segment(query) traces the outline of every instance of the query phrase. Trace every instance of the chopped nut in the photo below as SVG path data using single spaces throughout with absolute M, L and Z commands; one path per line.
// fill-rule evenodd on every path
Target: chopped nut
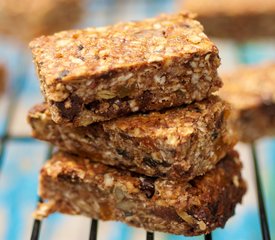
M 135 202 L 134 202 L 130 200 L 124 200 L 120 202 L 116 205 L 117 207 L 118 208 L 124 211 L 131 212 L 136 205 Z
M 158 83 L 162 85 L 165 83 L 166 79 L 166 77 L 164 76 L 155 75 L 154 78 L 154 80 Z
M 208 61 L 209 61 L 209 60 L 211 56 L 211 54 L 207 54 L 205 57 L 205 60 Z
M 114 190 L 113 190 L 115 198 L 118 202 L 122 201 L 123 200 L 125 196 L 123 191 L 120 187 L 116 186 L 115 186 Z
M 130 79 L 133 75 L 133 73 L 128 73 L 127 75 L 123 75 L 118 78 L 118 81 L 126 81 Z
M 195 69 L 196 67 L 197 69 L 198 63 L 197 62 L 193 61 L 191 63 L 190 61 L 190 66 Z
M 56 42 L 56 46 L 60 48 L 68 46 L 70 43 L 71 45 L 71 40 L 69 39 L 61 39 Z
M 64 108 L 68 108 L 67 109 L 72 107 L 71 101 L 69 100 L 67 100 L 64 105 L 66 107 Z
M 155 29 L 160 29 L 162 27 L 161 24 L 157 23 L 156 23 L 153 25 Z
M 148 58 L 148 63 L 157 62 L 158 61 L 162 61 L 163 59 L 163 57 L 159 56 L 152 56 L 154 55 L 150 56 L 149 60 Z
M 40 220 L 44 218 L 55 211 L 56 205 L 56 201 L 52 200 L 53 201 L 49 201 L 45 203 L 39 203 L 38 207 L 34 215 L 35 219 L 36 219 Z
M 172 145 L 176 145 L 178 142 L 178 137 L 173 135 L 168 135 L 167 137 L 167 141 L 166 139 L 167 144 Z
M 114 104 L 112 105 L 115 110 L 119 110 L 119 106 L 116 104 Z
M 103 90 L 99 92 L 98 91 L 97 95 L 99 98 L 106 99 L 111 99 L 115 97 L 115 94 L 111 92 L 106 90 Z
M 197 84 L 200 78 L 200 75 L 196 73 L 195 72 L 192 76 L 191 81 L 193 84 Z
M 71 92 L 73 89 L 73 87 L 69 85 L 65 85 L 67 90 Z
M 239 178 L 236 174 L 234 177 L 233 175 L 233 182 L 236 187 L 239 187 Z
M 193 217 L 188 214 L 186 213 L 188 212 L 176 210 L 177 213 L 183 220 L 192 225 L 195 224 L 196 224 L 197 220 L 193 218 Z
M 191 36 L 189 36 L 188 39 L 190 41 L 197 44 L 198 43 L 202 40 L 201 39 L 199 36 L 195 35 Z
M 71 59 L 70 59 L 72 63 L 78 64 L 82 64 L 85 63 L 81 58 L 77 58 L 71 57 Z
M 106 187 L 111 187 L 113 184 L 113 179 L 114 181 L 113 177 L 108 174 L 105 174 L 104 177 L 104 183 Z
M 204 223 L 206 222 L 200 221 L 198 223 L 200 230 L 204 231 L 205 230 L 207 229 L 207 225 Z
M 212 78 L 209 76 L 205 76 L 205 80 L 210 81 L 212 81 Z

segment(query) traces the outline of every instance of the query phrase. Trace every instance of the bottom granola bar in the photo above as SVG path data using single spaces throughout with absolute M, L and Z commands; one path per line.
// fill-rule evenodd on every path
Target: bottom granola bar
M 181 183 L 174 181 L 147 177 L 142 175 L 121 170 L 98 163 L 93 163 L 89 160 L 62 152 L 57 152 L 41 171 L 39 193 L 45 203 L 40 204 L 35 214 L 36 218 L 41 219 L 56 211 L 67 214 L 82 215 L 103 220 L 117 220 L 136 227 L 142 227 L 150 231 L 159 231 L 190 236 L 208 233 L 218 227 L 223 227 L 228 219 L 233 215 L 236 204 L 240 202 L 246 190 L 246 185 L 241 176 L 241 164 L 235 151 L 231 151 L 215 168 L 202 177 L 198 177 L 188 183 Z

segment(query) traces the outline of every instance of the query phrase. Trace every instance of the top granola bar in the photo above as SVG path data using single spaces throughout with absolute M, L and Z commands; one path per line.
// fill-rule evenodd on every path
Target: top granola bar
M 217 47 L 211 42 L 203 32 L 203 28 L 199 22 L 193 19 L 194 15 L 186 12 L 172 15 L 162 15 L 158 17 L 138 22 L 119 23 L 115 25 L 101 28 L 91 28 L 57 33 L 51 36 L 43 36 L 34 40 L 30 44 L 40 80 L 42 90 L 49 105 L 53 120 L 58 123 L 72 123 L 77 126 L 87 125 L 96 122 L 114 118 L 138 111 L 158 110 L 168 107 L 191 103 L 196 100 L 202 100 L 223 85 L 217 75 L 217 69 L 220 64 Z

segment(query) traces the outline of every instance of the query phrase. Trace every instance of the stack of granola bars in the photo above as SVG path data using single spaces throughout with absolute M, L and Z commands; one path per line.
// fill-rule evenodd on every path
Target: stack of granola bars
M 206 36 L 200 23 L 193 19 L 193 14 L 182 13 L 172 15 L 165 15 L 139 22 L 120 23 L 113 26 L 63 32 L 39 38 L 30 43 L 46 103 L 35 106 L 29 113 L 29 121 L 33 130 L 33 136 L 57 145 L 60 150 L 54 154 L 41 170 L 39 195 L 45 202 L 41 204 L 36 212 L 36 218 L 42 218 L 55 211 L 68 214 L 79 214 L 103 220 L 117 220 L 152 231 L 161 231 L 175 234 L 196 235 L 210 232 L 217 227 L 222 227 L 233 214 L 236 204 L 241 201 L 246 187 L 241 175 L 241 165 L 236 152 L 232 150 L 237 141 L 237 136 L 229 123 L 231 108 L 227 103 L 212 94 L 223 85 L 217 74 L 217 69 L 220 64 L 217 48 Z

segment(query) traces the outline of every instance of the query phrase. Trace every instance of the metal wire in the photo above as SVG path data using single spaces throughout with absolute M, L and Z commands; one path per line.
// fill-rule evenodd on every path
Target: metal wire
M 25 72 L 19 72 L 15 80 L 16 84 L 15 84 L 14 88 L 11 89 L 11 93 L 10 93 L 8 109 L 6 117 L 6 124 L 3 136 L 0 140 L 1 147 L 0 152 L 0 169 L 1 169 L 3 161 L 3 155 L 5 147 L 7 140 L 11 139 L 12 137 L 13 136 L 9 136 L 9 133 L 10 125 L 12 121 L 11 120 L 13 117 L 16 109 L 15 107 L 17 104 L 20 95 L 26 83 L 26 79 Z M 19 58 L 19 62 L 23 67 L 25 64 L 25 58 L 23 57 L 24 58 Z
M 92 219 L 91 226 L 90 235 L 89 240 L 96 240 L 97 238 L 97 237 L 98 221 L 94 219 Z
M 154 233 L 152 232 L 147 232 L 146 235 L 146 240 L 154 240 Z
M 34 220 L 33 227 L 32 229 L 31 240 L 37 240 L 39 239 L 39 235 L 41 226 L 41 221 L 39 220 Z
M 260 176 L 257 154 L 255 145 L 254 142 L 251 146 L 252 153 L 254 166 L 255 176 L 257 189 L 258 205 L 260 216 L 261 228 L 262 236 L 264 240 L 270 240 L 270 234 L 265 206 L 262 188 Z
M 40 235 L 40 231 L 42 223 L 42 221 L 35 219 L 33 225 L 31 237 L 31 240 L 38 240 Z M 51 156 L 53 151 L 53 147 L 49 145 L 48 150 L 47 152 L 45 161 L 47 161 L 50 157 Z M 38 198 L 38 203 L 41 203 L 42 201 L 42 200 L 39 196 Z
M 204 238 L 206 239 L 204 240 L 212 240 L 212 237 L 211 232 L 210 234 L 206 234 Z

